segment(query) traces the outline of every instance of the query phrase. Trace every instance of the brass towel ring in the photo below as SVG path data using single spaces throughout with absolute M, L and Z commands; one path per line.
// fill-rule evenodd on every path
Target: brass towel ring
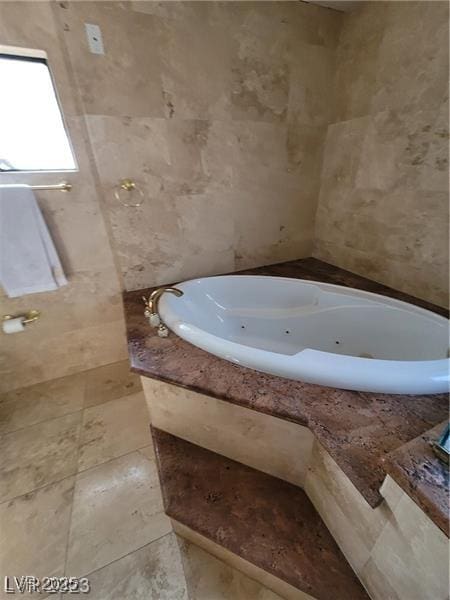
M 119 186 L 115 189 L 114 194 L 115 197 L 123 206 L 136 208 L 141 206 L 145 198 L 144 193 L 141 189 L 137 187 L 135 181 L 128 178 L 119 181 Z M 121 192 L 125 192 L 132 195 L 134 194 L 138 194 L 139 200 L 135 202 L 124 201 L 121 196 L 122 196 Z

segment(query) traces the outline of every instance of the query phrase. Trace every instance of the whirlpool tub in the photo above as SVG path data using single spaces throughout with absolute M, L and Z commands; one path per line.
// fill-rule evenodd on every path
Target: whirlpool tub
M 449 391 L 449 322 L 444 317 L 407 303 L 372 293 L 335 285 L 280 277 L 239 275 L 202 278 L 181 283 L 177 287 L 183 291 L 182 297 L 164 293 L 159 302 L 159 313 L 166 325 L 181 338 L 202 349 L 231 362 L 270 374 L 311 383 L 353 390 L 399 394 L 431 394 Z

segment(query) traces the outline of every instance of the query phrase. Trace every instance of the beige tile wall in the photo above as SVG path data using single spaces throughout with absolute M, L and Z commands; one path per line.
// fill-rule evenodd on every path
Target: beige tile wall
M 342 15 L 331 11 L 294 2 L 66 2 L 0 2 L 0 43 L 47 50 L 81 171 L 67 177 L 75 186 L 69 196 L 54 192 L 39 193 L 39 199 L 69 278 L 69 285 L 59 291 L 12 300 L 2 297 L 2 313 L 17 313 L 30 307 L 43 310 L 42 319 L 24 334 L 4 338 L 0 369 L 1 388 L 5 391 L 118 360 L 125 356 L 120 286 L 130 289 L 307 256 L 311 253 L 323 142 L 329 117 L 329 79 Z M 119 179 L 133 177 L 146 198 L 142 208 L 124 208 L 113 196 Z M 106 55 L 89 54 L 84 28 L 85 21 L 101 26 Z M 52 183 L 62 178 L 51 175 L 0 175 L 9 182 Z
M 67 63 L 63 44 L 60 39 L 60 27 L 56 24 L 49 2 L 0 2 L 0 44 L 42 49 L 47 51 L 78 162 L 79 172 L 67 175 L 55 174 L 0 174 L 0 183 L 16 182 L 42 184 L 59 183 L 64 177 L 74 185 L 69 195 L 54 191 L 38 193 L 38 199 L 51 231 L 70 284 L 56 291 L 25 296 L 17 299 L 7 299 L 0 290 L 0 314 L 15 314 L 34 308 L 42 311 L 42 318 L 23 333 L 1 337 L 0 370 L 0 390 L 4 391 L 65 375 L 115 361 L 125 357 L 126 350 L 119 281 L 100 205 L 94 170 L 91 165 L 89 145 L 82 110 Z
M 0 2 L 0 43 L 47 50 L 81 171 L 67 176 L 75 187 L 69 196 L 54 192 L 38 194 L 71 284 L 59 291 L 11 300 L 1 296 L 1 314 L 16 313 L 32 307 L 43 310 L 43 318 L 23 334 L 2 338 L 0 388 L 9 390 L 118 360 L 126 356 L 120 286 L 130 289 L 311 255 L 319 190 L 316 256 L 443 305 L 448 274 L 447 134 L 446 81 L 446 3 L 364 3 L 362 10 L 347 15 L 299 2 Z M 122 177 L 134 177 L 146 197 L 142 208 L 125 208 L 114 198 L 113 190 Z M 106 53 L 100 56 L 88 53 L 84 30 L 85 21 L 101 25 Z M 3 182 L 56 183 L 55 175 L 0 175 Z M 337 95 L 329 85 L 335 70 Z M 337 48 L 341 23 L 345 26 Z
M 308 428 L 176 386 L 145 377 L 141 377 L 147 405 L 152 425 L 169 433 L 237 461 L 295 484 L 303 487 L 310 459 L 313 441 L 313 436 Z
M 372 600 L 446 600 L 448 596 L 449 566 L 449 540 L 410 497 L 388 475 L 380 490 L 384 500 L 377 508 L 372 509 L 326 451 L 315 441 L 312 456 L 306 479 L 305 490 L 349 562 L 368 591 Z
M 306 256 L 311 253 L 323 142 L 329 117 L 330 79 L 341 15 L 321 8 L 293 2 L 68 2 L 55 4 L 55 13 L 59 21 L 82 100 L 95 160 L 104 191 L 106 210 L 125 288 L 130 289 Z M 135 209 L 123 207 L 113 195 L 119 179 L 132 176 L 145 194 L 144 206 Z M 84 22 L 96 23 L 101 27 L 106 55 L 90 55 L 85 39 Z
M 358 10 L 345 16 L 336 56 L 335 91 L 335 111 L 326 135 L 319 204 L 316 223 L 314 256 L 440 305 L 448 305 L 449 242 L 448 173 L 448 2 L 401 2 L 363 2 Z

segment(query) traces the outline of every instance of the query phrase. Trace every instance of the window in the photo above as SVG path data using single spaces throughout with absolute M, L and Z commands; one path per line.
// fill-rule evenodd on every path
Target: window
M 23 49 L 10 49 L 16 52 L 11 54 L 5 47 L 0 46 L 0 172 L 27 171 L 47 171 L 76 170 L 76 164 L 64 123 L 56 92 L 44 51 L 30 51 L 30 55 L 23 56 Z

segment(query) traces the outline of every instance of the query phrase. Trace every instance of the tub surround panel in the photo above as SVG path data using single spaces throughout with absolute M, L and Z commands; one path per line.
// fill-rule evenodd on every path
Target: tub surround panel
M 172 518 L 243 558 L 318 600 L 339 599 L 367 599 L 367 595 L 305 493 L 298 487 L 223 457 L 152 427 L 166 513 Z
M 358 575 L 370 557 L 370 551 L 387 521 L 392 515 L 394 509 L 402 494 L 401 490 L 394 483 L 385 495 L 381 492 L 383 500 L 376 508 L 372 508 L 320 443 L 315 440 L 305 483 L 305 491 L 324 521 L 346 557 Z
M 383 501 L 375 508 L 371 507 L 322 445 L 315 439 L 312 453 L 307 455 L 308 465 L 306 479 L 297 486 L 302 487 L 360 580 L 374 600 L 406 600 L 432 597 L 441 600 L 447 599 L 448 565 L 448 536 L 429 517 L 388 474 L 379 490 Z M 228 450 L 220 441 L 212 445 L 207 435 L 194 436 L 200 446 L 185 443 L 182 439 L 191 431 L 188 415 L 191 411 L 199 429 L 208 431 L 219 439 L 221 428 L 227 438 L 229 425 L 242 418 L 242 408 L 228 403 L 228 414 L 217 410 L 217 399 L 142 377 L 152 420 L 152 432 L 160 463 L 160 475 L 167 502 L 165 506 L 177 532 L 289 600 L 303 599 L 304 595 L 280 578 L 284 574 L 268 572 L 266 564 L 261 565 L 258 555 L 237 536 L 235 549 L 227 535 L 234 527 L 226 508 L 216 530 L 212 523 L 223 507 L 222 486 L 234 493 L 229 477 L 242 490 L 252 488 L 251 482 L 232 479 L 236 474 L 235 462 L 226 460 L 222 455 Z M 285 480 L 282 461 L 284 446 L 290 446 L 291 456 L 298 458 L 298 449 L 293 438 L 271 443 L 272 437 L 266 433 L 265 441 L 271 448 L 271 475 Z M 232 441 L 235 447 L 234 456 L 249 466 L 246 441 L 235 437 Z M 233 515 L 240 514 L 235 505 L 244 505 L 251 520 L 254 509 L 245 493 L 234 495 Z M 203 471 L 205 459 L 206 454 L 208 465 L 212 454 L 214 465 L 223 458 L 226 471 L 233 471 L 224 478 L 220 469 L 211 465 L 211 476 Z M 278 515 L 285 513 L 276 491 L 272 491 L 267 498 Z M 251 522 L 253 538 L 268 541 L 259 521 Z M 258 511 L 267 506 L 261 499 L 261 486 L 257 486 L 252 496 Z M 265 416 L 268 431 L 272 420 L 276 432 L 275 417 Z M 169 405 L 167 419 L 161 416 L 164 405 Z M 238 550 L 243 547 L 252 554 L 246 557 Z M 178 416 L 171 411 L 176 397 Z M 313 591 L 308 590 L 308 597 L 316 597 Z M 211 511 L 212 521 L 204 516 Z M 209 452 L 214 445 L 218 454 Z M 208 501 L 214 505 L 209 512 Z M 290 423 L 293 429 L 302 427 Z M 265 524 L 274 520 L 266 518 Z M 192 412 L 193 401 L 197 406 Z M 400 454 L 401 448 L 392 454 Z M 272 540 L 272 547 L 278 547 Z
M 141 377 L 145 397 L 153 426 L 217 453 L 297 485 L 303 487 L 312 449 L 313 437 L 309 430 L 296 424 L 185 389 L 174 386 L 146 377 Z
M 207 274 L 221 273 L 311 255 L 324 139 L 329 118 L 330 79 L 342 14 L 299 2 L 138 2 L 63 2 L 54 5 L 87 122 L 95 164 L 104 193 L 104 203 L 113 246 L 125 289 L 137 289 Z M 120 179 L 132 177 L 146 196 L 143 206 L 136 210 L 121 206 L 112 193 Z M 83 23 L 97 23 L 102 31 L 105 52 L 104 56 L 89 53 Z
M 438 600 L 448 600 L 449 554 L 449 541 L 446 535 L 438 529 L 407 494 L 403 494 L 395 509 L 392 517 L 383 529 L 372 550 L 370 558 L 364 567 L 361 576 L 361 581 L 372 594 L 375 600 L 383 600 L 397 597 L 401 600 L 422 600 L 429 597 Z
M 159 338 L 143 316 L 142 294 L 148 294 L 150 290 L 142 290 L 124 294 L 130 358 L 133 370 L 141 375 L 175 384 L 201 393 L 308 427 L 372 507 L 377 506 L 382 499 L 379 490 L 385 476 L 385 470 L 381 459 L 388 453 L 428 430 L 447 417 L 448 405 L 447 395 L 415 396 L 387 395 L 346 391 L 286 380 L 240 367 L 215 357 L 185 342 L 173 334 L 166 339 Z M 414 303 L 442 314 L 443 310 L 312 258 L 297 261 L 253 270 L 245 273 L 287 276 L 351 286 L 388 295 Z
M 360 8 L 345 16 L 336 54 L 334 108 L 325 142 L 320 194 L 316 223 L 314 256 L 437 304 L 448 306 L 449 253 L 448 248 L 448 132 L 449 128 L 448 89 L 449 38 L 448 33 L 449 7 L 447 2 L 436 1 L 431 4 L 424 2 L 362 2 Z
M 374 510 L 366 504 L 362 497 L 337 464 L 319 443 L 315 442 L 305 487 L 306 492 L 373 600 L 420 600 L 427 598 L 445 600 L 448 596 L 448 537 L 429 518 L 388 474 L 380 489 L 384 501 Z
M 384 467 L 387 472 L 415 501 L 422 509 L 447 536 L 449 536 L 449 469 L 447 465 L 437 458 L 432 449 L 431 443 L 437 441 L 442 435 L 449 420 L 447 420 L 395 450 L 386 456 L 384 463 Z

